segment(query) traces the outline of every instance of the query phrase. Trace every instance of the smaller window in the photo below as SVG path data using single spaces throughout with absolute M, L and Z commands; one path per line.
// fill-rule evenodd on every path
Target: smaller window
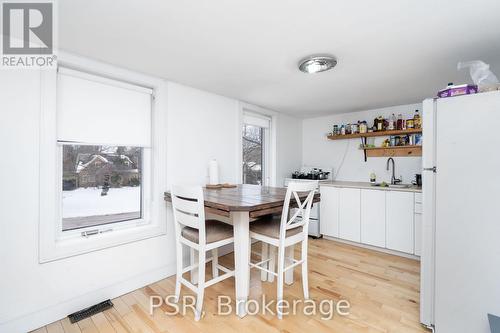
M 242 140 L 242 184 L 269 185 L 270 170 L 269 163 L 269 154 L 270 150 L 269 145 L 269 135 L 271 119 L 266 116 L 245 112 L 243 117 Z
M 136 219 L 140 219 L 142 215 L 141 192 L 141 164 L 143 147 L 108 146 L 78 145 L 64 144 L 63 148 L 62 211 L 62 227 L 63 231 L 71 230 Z

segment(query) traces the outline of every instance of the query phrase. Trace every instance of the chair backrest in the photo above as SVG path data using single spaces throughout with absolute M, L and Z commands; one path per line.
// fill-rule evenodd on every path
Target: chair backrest
M 173 211 L 176 233 L 177 237 L 181 237 L 182 228 L 185 226 L 198 229 L 199 235 L 199 242 L 201 243 L 205 241 L 205 224 L 204 201 L 203 190 L 201 186 L 193 186 L 173 185 L 171 191 Z
M 284 240 L 287 230 L 302 227 L 306 236 L 307 233 L 313 199 L 318 185 L 318 181 L 313 181 L 309 182 L 290 182 L 287 189 L 281 218 L 280 231 L 280 240 Z M 301 202 L 299 192 L 304 192 L 308 195 Z M 291 208 L 295 210 L 293 214 L 289 214 Z M 294 204 L 298 207 L 289 207 Z

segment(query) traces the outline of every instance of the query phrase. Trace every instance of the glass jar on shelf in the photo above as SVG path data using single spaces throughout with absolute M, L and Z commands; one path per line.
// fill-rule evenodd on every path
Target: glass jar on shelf
M 359 133 L 363 134 L 366 133 L 367 133 L 368 129 L 367 122 L 365 121 L 363 121 L 359 123 Z

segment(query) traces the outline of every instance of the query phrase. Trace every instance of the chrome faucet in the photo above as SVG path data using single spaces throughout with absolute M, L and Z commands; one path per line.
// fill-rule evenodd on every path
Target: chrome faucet
M 386 169 L 388 172 L 390 168 L 390 162 L 392 162 L 392 169 L 391 184 L 394 185 L 401 182 L 401 179 L 399 179 L 395 178 L 395 162 L 393 158 L 391 157 L 387 160 Z

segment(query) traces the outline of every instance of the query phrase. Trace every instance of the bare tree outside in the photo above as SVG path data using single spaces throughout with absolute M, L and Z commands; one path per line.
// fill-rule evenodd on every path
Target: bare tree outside
M 263 174 L 264 132 L 263 128 L 256 126 L 243 124 L 242 132 L 243 170 L 243 183 L 248 184 L 263 185 Z

